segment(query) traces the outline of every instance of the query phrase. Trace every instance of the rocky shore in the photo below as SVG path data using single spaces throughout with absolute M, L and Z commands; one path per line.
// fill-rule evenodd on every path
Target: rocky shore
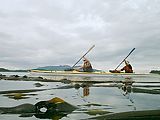
M 47 79 L 43 79 L 43 77 L 29 77 L 25 75 L 24 76 L 14 75 L 7 76 L 2 74 L 0 74 L 0 81 L 1 79 L 6 80 L 12 80 L 25 81 L 42 81 L 44 82 L 47 81 L 45 82 L 49 81 Z
M 160 74 L 160 70 L 151 70 L 151 72 L 149 73 Z

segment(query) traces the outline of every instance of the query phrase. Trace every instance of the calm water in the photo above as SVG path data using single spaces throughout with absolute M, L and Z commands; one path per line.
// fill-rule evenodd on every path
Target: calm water
M 160 94 L 155 94 L 148 92 L 133 92 L 132 90 L 128 92 L 124 90 L 120 87 L 105 87 L 104 85 L 114 84 L 118 84 L 122 85 L 122 83 L 115 83 L 114 81 L 120 80 L 122 81 L 129 77 L 130 79 L 134 81 L 132 88 L 136 88 L 148 90 L 153 90 L 160 91 L 160 75 L 151 75 L 153 74 L 145 75 L 141 75 L 125 76 L 121 75 L 117 76 L 113 75 L 103 76 L 55 76 L 47 74 L 40 74 L 20 73 L 3 73 L 1 74 L 13 75 L 17 74 L 21 76 L 23 75 L 34 76 L 45 76 L 46 78 L 59 79 L 63 78 L 79 80 L 83 79 L 84 81 L 86 80 L 105 81 L 103 80 L 113 81 L 112 83 L 98 83 L 91 87 L 86 87 L 77 89 L 73 88 L 65 89 L 56 89 L 64 86 L 68 86 L 70 84 L 66 84 L 58 82 L 37 82 L 45 85 L 41 87 L 37 87 L 36 88 L 34 84 L 38 81 L 14 81 L 0 80 L 0 91 L 12 90 L 35 89 L 41 89 L 45 88 L 50 90 L 34 92 L 31 93 L 37 95 L 31 96 L 33 95 L 28 95 L 30 98 L 18 100 L 15 100 L 7 97 L 0 93 L 0 107 L 9 107 L 16 106 L 21 104 L 28 103 L 34 104 L 38 102 L 44 100 L 48 100 L 57 97 L 61 98 L 71 104 L 79 107 L 79 109 L 74 111 L 66 116 L 61 118 L 63 120 L 76 120 L 84 118 L 94 117 L 96 115 L 91 115 L 87 113 L 87 111 L 94 110 L 99 110 L 113 112 L 134 111 L 139 110 L 143 110 L 160 109 Z M 17 114 L 11 115 L 13 114 L 0 114 L 0 120 L 19 120 L 23 119 L 28 120 L 35 120 L 39 119 L 34 116 L 22 118 Z M 86 104 L 93 104 L 89 106 Z M 48 89 L 52 87 L 54 89 Z M 83 83 L 78 83 L 81 84 Z

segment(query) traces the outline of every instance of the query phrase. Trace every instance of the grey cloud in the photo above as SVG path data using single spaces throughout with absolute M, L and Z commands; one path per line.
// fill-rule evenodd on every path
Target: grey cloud
M 97 46 L 86 56 L 91 60 L 94 67 L 106 70 L 107 69 L 114 68 L 128 53 L 134 46 L 137 50 L 128 58 L 134 66 L 135 70 L 149 70 L 153 68 L 159 68 L 159 56 L 160 54 L 159 49 L 160 13 L 160 0 L 120 0 L 116 1 L 110 0 L 82 0 L 78 1 L 72 0 L 40 0 L 6 0 L 4 1 L 0 0 L 0 11 L 0 52 L 1 59 L 0 62 L 0 66 L 15 68 L 30 68 L 38 66 L 65 64 L 73 65 L 78 59 L 82 55 L 94 44 Z

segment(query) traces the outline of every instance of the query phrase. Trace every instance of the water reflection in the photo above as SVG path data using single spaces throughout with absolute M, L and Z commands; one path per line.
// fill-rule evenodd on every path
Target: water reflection
M 89 86 L 90 87 L 93 85 L 90 83 L 82 83 L 81 85 L 83 89 L 83 97 L 89 96 L 90 92 Z
M 56 113 L 52 112 L 49 112 L 45 113 L 41 113 L 33 115 L 37 118 L 42 119 L 47 119 L 58 120 L 68 115 L 64 113 Z
M 89 86 L 90 87 L 93 85 L 90 83 L 86 83 L 78 84 L 78 83 L 74 85 L 75 89 L 79 90 L 77 89 L 82 88 L 83 88 L 83 92 L 82 95 L 83 93 L 82 97 L 84 97 L 89 96 L 90 92 Z
M 22 114 L 18 117 L 26 117 L 24 118 L 29 117 L 35 116 L 36 118 L 43 119 L 47 119 L 58 120 L 66 116 L 68 116 L 66 115 L 70 113 L 60 113 L 56 112 L 58 113 L 52 112 L 46 112 L 48 113 L 43 113 L 29 114 Z
M 132 88 L 132 86 L 134 82 L 131 77 L 127 77 L 127 79 L 126 77 L 124 81 L 122 81 L 122 85 L 121 88 L 123 91 L 123 96 L 125 96 L 125 98 L 129 100 L 132 105 L 134 110 L 136 110 L 136 106 L 134 105 L 134 101 L 131 95 L 132 91 L 133 86 Z
M 85 96 L 89 96 L 90 92 L 89 90 L 89 86 L 85 86 L 83 89 L 83 94 L 84 98 Z
M 128 78 L 130 77 L 125 78 L 126 76 L 119 78 L 116 76 L 111 77 L 104 77 L 100 79 L 99 78 L 89 79 L 92 77 L 85 77 L 77 79 L 71 83 L 62 83 L 58 82 L 54 83 L 46 82 L 44 88 L 49 89 L 44 91 L 34 91 L 37 96 L 29 96 L 29 98 L 24 100 L 14 101 L 7 98 L 3 96 L 5 90 L 10 91 L 16 90 L 18 93 L 17 89 L 20 90 L 23 88 L 28 90 L 29 89 L 36 88 L 34 84 L 36 82 L 26 81 L 28 82 L 20 81 L 7 81 L 1 80 L 1 97 L 0 101 L 1 105 L 8 106 L 13 106 L 17 104 L 21 104 L 25 101 L 28 103 L 36 103 L 37 99 L 44 100 L 52 96 L 54 97 L 57 96 L 67 100 L 67 101 L 71 102 L 76 105 L 80 105 L 80 111 L 79 109 L 75 112 L 71 113 L 50 111 L 42 111 L 42 113 L 36 113 L 32 114 L 33 118 L 27 118 L 33 120 L 37 118 L 42 119 L 78 119 L 90 117 L 93 117 L 93 112 L 95 113 L 96 108 L 96 115 L 99 110 L 115 112 L 119 112 L 135 110 L 148 109 L 159 109 L 159 104 L 160 96 L 159 98 L 160 91 L 160 87 L 154 87 L 152 81 L 153 83 L 155 79 L 140 77 L 136 77 Z M 27 117 L 27 115 L 21 115 L 21 117 Z M 5 118 L 5 115 L 1 115 L 1 117 Z M 53 86 L 54 90 L 50 90 Z M 90 113 L 86 115 L 86 111 Z M 28 117 L 31 117 L 30 114 L 28 114 Z M 16 115 L 11 115 L 12 118 Z M 135 83 L 132 82 L 134 79 Z M 29 94 L 26 95 L 30 95 L 31 90 Z M 13 101 L 12 103 L 9 101 Z M 19 118 L 19 120 L 21 119 L 23 118 Z M 157 78 L 156 81 L 157 83 Z M 151 86 L 148 85 L 153 85 Z
M 126 79 L 125 77 L 125 81 L 122 81 L 122 85 L 121 89 L 124 91 L 124 95 L 126 95 L 130 93 L 131 93 L 132 89 L 132 86 L 134 82 L 131 77 L 127 77 Z

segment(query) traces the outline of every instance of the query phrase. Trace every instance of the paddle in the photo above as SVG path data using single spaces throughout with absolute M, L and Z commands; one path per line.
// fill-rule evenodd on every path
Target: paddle
M 94 44 L 81 58 L 71 67 L 72 68 L 65 71 L 70 71 L 75 70 L 73 68 L 78 64 L 76 63 L 80 63 L 78 62 L 89 53 L 95 46 Z
M 129 53 L 120 63 L 115 69 L 116 70 L 110 70 L 110 72 L 114 72 L 118 70 L 116 69 L 126 60 L 135 49 L 134 47 Z

